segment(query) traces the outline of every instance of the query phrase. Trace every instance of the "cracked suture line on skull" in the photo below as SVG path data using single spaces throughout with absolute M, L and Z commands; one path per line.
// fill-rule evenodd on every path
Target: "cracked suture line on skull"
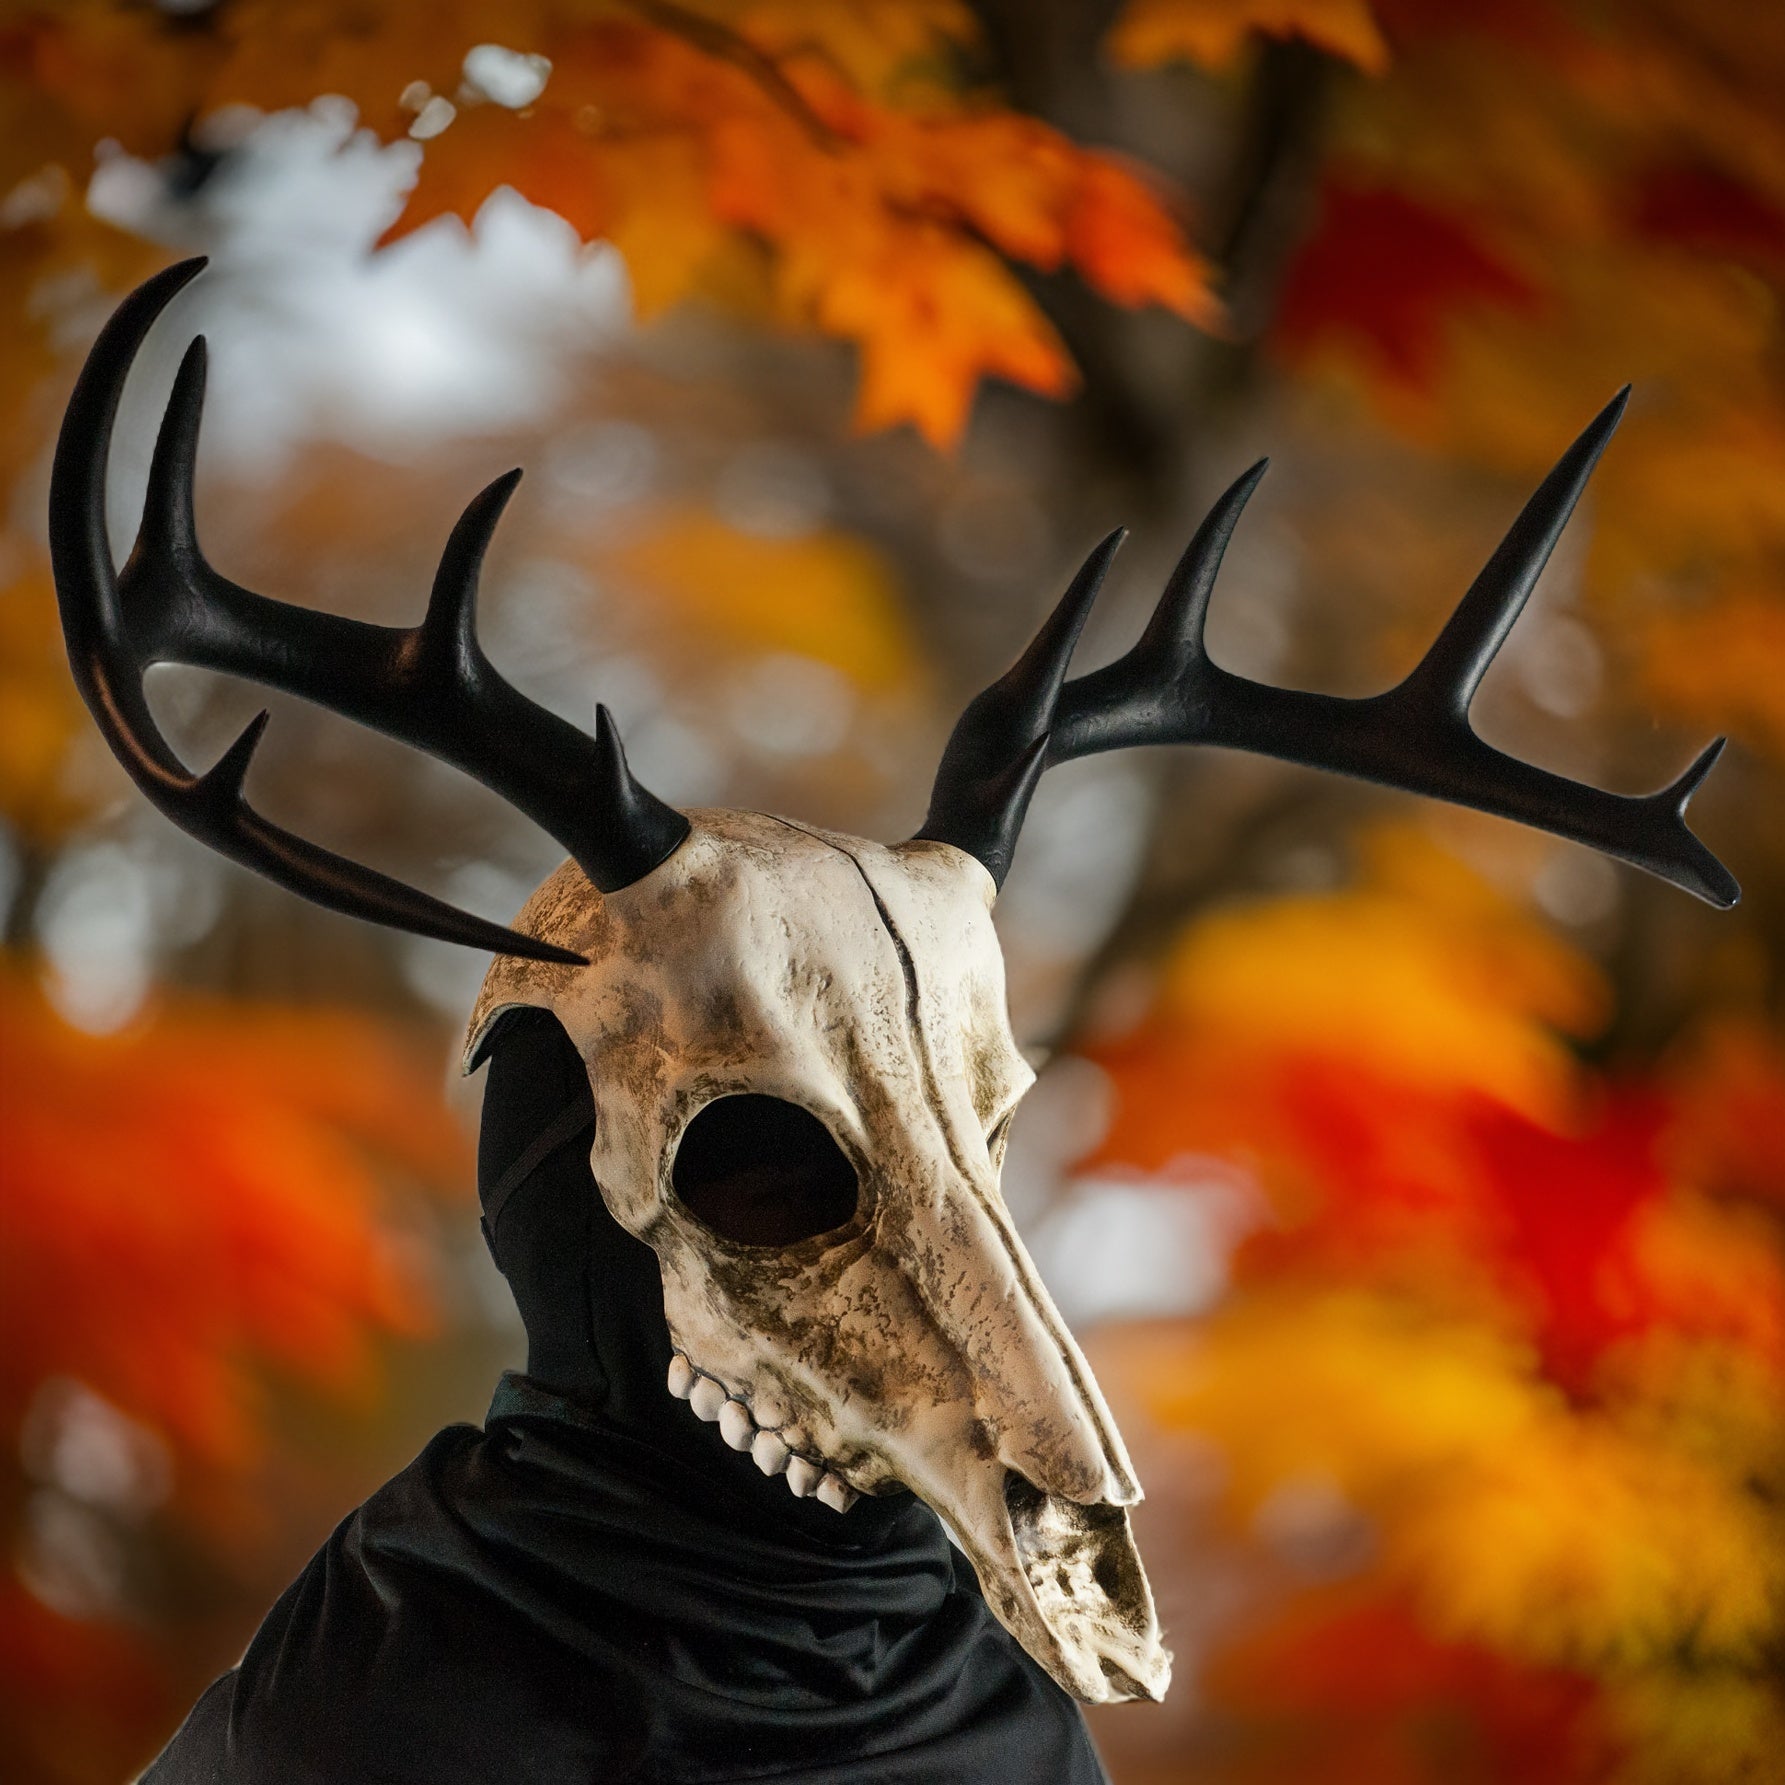
M 808 837 L 840 855 L 849 863 L 872 902 L 880 926 L 895 952 L 904 989 L 906 1028 L 920 1076 L 925 1103 L 935 1117 L 938 1131 L 962 1180 L 972 1179 L 971 1163 L 963 1157 L 959 1138 L 947 1115 L 932 1040 L 924 1015 L 922 987 L 912 950 L 880 891 L 852 850 L 804 825 L 777 815 L 771 821 Z M 1011 1261 L 1037 1304 L 1051 1311 L 1052 1305 L 1027 1253 L 1018 1244 L 1011 1250 Z M 1113 1427 L 1094 1392 L 1084 1395 L 1106 1447 L 1120 1444 Z M 1061 1360 L 1077 1380 L 1082 1395 L 1090 1386 L 1087 1374 L 1069 1346 L 1061 1346 Z M 966 1290 L 964 1270 L 956 1290 Z
M 890 849 L 759 814 L 698 810 L 688 842 L 651 882 L 600 900 L 608 946 L 567 982 L 546 981 L 531 962 L 498 963 L 484 987 L 469 1043 L 503 1007 L 542 1002 L 555 1011 L 587 1064 L 597 1114 L 589 1165 L 610 1214 L 658 1255 L 678 1393 L 761 1469 L 836 1507 L 901 1487 L 926 1503 L 956 1532 L 994 1614 L 1059 1684 L 1088 1703 L 1163 1694 L 1171 1667 L 1126 1515 L 1140 1488 L 1084 1358 L 1051 1303 L 1002 1202 L 990 1133 L 1034 1077 L 1011 1031 L 986 869 L 949 844 L 923 841 Z M 805 1238 L 756 1244 L 743 1228 L 834 1145 L 857 1180 L 854 1220 L 795 1222 Z M 829 1134 L 811 1156 L 763 1141 L 683 1156 L 706 1111 L 740 1120 L 755 1097 L 802 1110 Z M 548 940 L 577 949 L 585 925 L 543 893 L 569 926 Z
M 766 1476 L 782 1475 L 795 1497 L 813 1497 L 840 1513 L 846 1512 L 860 1497 L 859 1491 L 849 1485 L 841 1471 L 823 1459 L 802 1454 L 786 1441 L 790 1426 L 759 1426 L 747 1401 L 731 1394 L 721 1381 L 695 1367 L 681 1351 L 673 1354 L 666 1384 L 674 1397 L 688 1402 L 699 1419 L 718 1425 L 720 1436 L 731 1449 L 747 1453 Z

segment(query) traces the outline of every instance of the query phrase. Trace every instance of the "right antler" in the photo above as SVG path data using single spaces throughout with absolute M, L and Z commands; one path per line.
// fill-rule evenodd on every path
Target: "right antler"
M 495 671 L 475 638 L 475 600 L 482 555 L 520 473 L 500 477 L 471 502 L 450 536 L 421 625 L 396 629 L 313 611 L 251 593 L 218 574 L 202 557 L 193 520 L 192 483 L 205 373 L 204 341 L 194 340 L 180 368 L 157 443 L 139 537 L 123 573 L 114 574 L 103 508 L 110 439 L 124 381 L 143 338 L 168 303 L 206 264 L 199 258 L 168 268 L 127 298 L 99 336 L 77 384 L 58 439 L 51 484 L 49 547 L 75 681 L 112 748 L 149 799 L 176 824 L 222 853 L 320 905 L 416 933 L 509 954 L 577 963 L 580 956 L 468 914 L 288 832 L 257 813 L 242 797 L 243 781 L 268 717 L 261 713 L 207 772 L 193 776 L 160 733 L 143 698 L 142 674 L 152 662 L 172 661 L 239 674 L 291 692 L 425 750 L 480 780 L 556 838 L 604 893 L 631 884 L 663 861 L 688 834 L 689 822 L 632 778 L 610 716 L 600 708 L 594 739 L 521 695 Z
M 1115 748 L 1147 744 L 1212 743 L 1330 769 L 1519 820 L 1630 862 L 1722 908 L 1735 904 L 1740 890 L 1732 875 L 1685 825 L 1685 808 L 1724 748 L 1719 738 L 1669 786 L 1648 796 L 1620 796 L 1569 780 L 1495 751 L 1472 731 L 1467 712 L 1483 676 L 1525 603 L 1626 404 L 1627 388 L 1584 431 L 1532 496 L 1423 659 L 1399 685 L 1373 697 L 1349 699 L 1258 684 L 1219 668 L 1206 653 L 1203 628 L 1218 569 L 1236 521 L 1266 468 L 1261 461 L 1220 498 L 1180 560 L 1141 639 L 1118 661 L 1070 682 L 1063 680 L 1071 653 L 1120 534 L 1100 544 L 1017 666 L 968 705 L 945 751 L 922 836 L 973 852 L 1001 882 L 1032 789 L 1044 766 Z

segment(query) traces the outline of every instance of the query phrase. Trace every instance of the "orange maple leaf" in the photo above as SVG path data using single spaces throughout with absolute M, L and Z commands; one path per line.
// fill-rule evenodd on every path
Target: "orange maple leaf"
M 564 218 L 585 241 L 608 234 L 614 217 L 604 154 L 590 134 L 561 112 L 543 109 L 525 120 L 500 107 L 485 105 L 465 110 L 438 136 L 427 141 L 418 179 L 401 214 L 385 233 L 383 246 L 446 214 L 470 224 L 492 192 L 503 185 Z

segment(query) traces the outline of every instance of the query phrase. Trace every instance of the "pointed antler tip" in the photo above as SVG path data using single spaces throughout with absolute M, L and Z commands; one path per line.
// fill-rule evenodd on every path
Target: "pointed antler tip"
M 169 303 L 176 294 L 207 268 L 209 261 L 208 256 L 195 256 L 172 264 L 145 281 L 137 290 L 151 307 L 157 311 Z
M 623 779 L 630 777 L 619 727 L 606 703 L 598 703 L 596 709 L 595 742 L 598 750 L 611 765 L 615 766 Z
M 1068 658 L 1084 621 L 1087 617 L 1117 552 L 1127 536 L 1126 527 L 1118 527 L 1105 535 L 1087 555 L 1050 619 L 1037 634 L 1031 649 L 1040 644 L 1048 657 L 1054 655 L 1056 647 L 1063 646 Z M 1062 639 L 1052 639 L 1055 623 L 1063 623 L 1069 636 Z M 1063 661 L 1058 665 L 1063 674 L 1065 665 Z
M 138 538 L 139 549 L 163 561 L 171 554 L 198 553 L 193 490 L 208 374 L 208 348 L 203 334 L 192 338 L 184 352 L 169 391 L 154 448 Z
M 1718 762 L 1727 745 L 1727 736 L 1719 736 L 1704 748 L 1679 778 L 1664 791 L 1663 798 L 1671 809 L 1683 816 L 1690 801 Z
M 211 768 L 196 779 L 196 788 L 206 798 L 233 807 L 241 798 L 246 776 L 257 748 L 270 720 L 270 710 L 262 709 L 218 758 Z
M 468 503 L 460 521 L 461 526 L 469 522 L 481 529 L 486 545 L 524 473 L 520 468 L 513 468 L 492 479 Z
M 1619 424 L 1626 410 L 1634 387 L 1627 381 L 1604 406 L 1587 431 L 1589 435 L 1601 431 L 1608 436 Z
M 1088 552 L 1074 580 L 1074 586 L 1081 586 L 1089 573 L 1099 578 L 1106 573 L 1109 564 L 1127 537 L 1128 529 L 1124 526 L 1118 526 L 1105 534 Z
M 1263 459 L 1234 481 L 1212 505 L 1173 569 L 1138 650 L 1161 649 L 1180 659 L 1186 654 L 1201 657 L 1203 623 L 1225 552 L 1242 513 L 1269 463 Z
M 1229 532 L 1261 482 L 1270 464 L 1268 457 L 1259 460 L 1231 482 L 1214 504 L 1204 522 L 1204 530 L 1219 517 L 1232 516 L 1228 528 Z
M 1126 524 L 1119 524 L 1108 532 L 1093 550 L 1092 557 L 1112 558 L 1129 537 L 1130 529 Z
M 1666 878 L 1719 910 L 1732 910 L 1741 900 L 1741 888 L 1734 876 L 1722 862 L 1692 838 L 1694 858 L 1684 863 L 1684 872 L 1664 874 Z
M 523 476 L 523 470 L 517 466 L 492 479 L 468 504 L 460 524 L 470 523 L 481 531 L 484 547 L 491 538 Z M 480 561 L 483 547 L 479 546 L 478 556 Z

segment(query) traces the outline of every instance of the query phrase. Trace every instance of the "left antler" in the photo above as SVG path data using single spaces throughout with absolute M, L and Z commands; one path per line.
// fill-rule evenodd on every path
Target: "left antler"
M 1142 637 L 1125 657 L 1075 680 L 1063 683 L 1064 669 L 1119 535 L 1101 544 L 1024 657 L 1008 675 L 970 704 L 948 742 L 921 837 L 954 843 L 976 855 L 1001 884 L 1034 785 L 1043 767 L 1106 750 L 1143 744 L 1212 743 L 1333 770 L 1512 818 L 1626 860 L 1722 908 L 1740 898 L 1736 880 L 1684 824 L 1686 806 L 1724 748 L 1720 738 L 1665 790 L 1636 798 L 1594 789 L 1507 756 L 1481 741 L 1467 715 L 1480 682 L 1523 607 L 1625 406 L 1626 387 L 1576 440 L 1532 496 L 1419 665 L 1396 687 L 1372 697 L 1348 699 L 1258 684 L 1219 668 L 1204 648 L 1204 620 L 1222 557 L 1239 515 L 1266 470 L 1263 461 L 1240 478 L 1214 506 L 1177 566 Z
M 568 962 L 581 957 L 468 914 L 309 842 L 261 817 L 241 794 L 267 715 L 259 715 L 208 772 L 192 775 L 157 728 L 143 695 L 143 672 L 154 662 L 172 661 L 239 674 L 288 691 L 426 751 L 482 781 L 557 839 L 603 892 L 629 885 L 665 859 L 688 834 L 689 822 L 633 779 L 605 708 L 592 738 L 525 697 L 498 674 L 475 637 L 475 601 L 482 558 L 519 472 L 497 479 L 470 503 L 448 540 L 422 623 L 412 628 L 385 627 L 314 611 L 252 593 L 217 573 L 201 554 L 193 517 L 193 476 L 205 374 L 204 340 L 194 340 L 179 370 L 156 447 L 138 542 L 121 574 L 114 573 L 104 513 L 109 444 L 121 392 L 134 355 L 158 315 L 205 263 L 198 259 L 167 269 L 127 298 L 99 336 L 69 402 L 50 483 L 50 546 L 66 641 L 77 684 L 112 748 L 142 790 L 165 815 L 211 847 L 317 903 L 391 926 L 495 951 Z

